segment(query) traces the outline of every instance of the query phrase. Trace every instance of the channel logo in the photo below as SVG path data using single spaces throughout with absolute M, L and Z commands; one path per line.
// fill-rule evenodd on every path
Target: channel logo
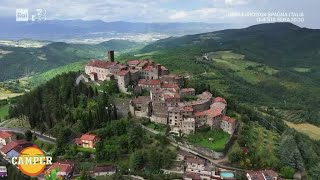
M 29 13 L 28 9 L 16 9 L 16 21 L 28 21 L 29 19 Z
M 21 151 L 19 156 L 17 157 L 13 157 L 11 163 L 14 165 L 18 166 L 19 170 L 23 172 L 25 174 L 29 176 L 36 176 L 42 173 L 45 169 L 46 165 L 51 165 L 52 163 L 52 157 L 50 156 L 46 156 L 42 150 L 36 147 L 27 147 Z

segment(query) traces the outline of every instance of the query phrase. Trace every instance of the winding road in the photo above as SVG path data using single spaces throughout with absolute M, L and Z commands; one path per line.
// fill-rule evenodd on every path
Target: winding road
M 54 137 L 43 134 L 42 134 L 39 132 L 38 132 L 31 130 L 34 135 L 36 135 L 37 138 L 52 144 L 55 144 L 56 142 L 56 138 L 54 138 Z M 1 127 L 0 126 L 0 131 L 6 131 L 22 134 L 24 134 L 28 129 L 13 128 Z

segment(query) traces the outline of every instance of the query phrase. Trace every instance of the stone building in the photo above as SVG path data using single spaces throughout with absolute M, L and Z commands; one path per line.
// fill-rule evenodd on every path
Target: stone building
M 224 131 L 228 133 L 228 134 L 232 134 L 234 131 L 236 127 L 236 120 L 233 118 L 227 117 L 229 116 L 222 115 L 221 118 L 220 128 Z
M 180 96 L 183 97 L 191 96 L 195 96 L 195 89 L 193 88 L 184 88 L 180 90 Z
M 130 101 L 129 105 L 129 109 L 132 116 L 141 117 L 150 117 L 151 115 L 152 110 L 151 99 L 149 96 L 138 96 Z
M 168 108 L 166 104 L 162 102 L 152 102 L 152 106 L 153 108 L 151 118 L 150 117 L 151 121 L 152 121 L 156 123 L 163 124 L 167 125 L 168 123 Z

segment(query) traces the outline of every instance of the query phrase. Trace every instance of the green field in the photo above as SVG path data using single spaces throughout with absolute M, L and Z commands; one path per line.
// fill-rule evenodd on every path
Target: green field
M 88 61 L 81 61 L 79 62 L 73 63 L 56 68 L 50 70 L 35 76 L 31 77 L 31 80 L 30 78 L 29 82 L 31 85 L 32 86 L 36 86 L 42 84 L 47 81 L 51 79 L 60 74 L 70 72 L 83 71 L 84 69 L 85 63 Z
M 157 124 L 153 122 L 149 122 L 149 123 L 145 125 L 147 127 L 151 129 L 153 129 L 160 132 L 160 133 L 164 134 L 166 132 L 167 126 L 166 125 L 158 124 Z
M 44 141 L 37 139 L 36 140 L 32 140 L 32 143 L 36 144 L 39 148 L 50 154 L 52 154 L 55 150 L 56 146 L 54 144 L 48 143 Z
M 226 144 L 228 140 L 230 135 L 225 132 L 221 130 L 208 130 L 210 131 L 202 132 L 204 131 L 198 132 L 197 132 L 193 135 L 189 135 L 187 138 L 187 140 L 191 143 L 199 145 L 203 147 L 211 149 L 215 151 L 219 151 L 220 152 L 224 150 L 225 144 Z
M 233 72 L 248 82 L 252 84 L 256 84 L 264 80 L 276 80 L 270 76 L 278 72 L 278 70 L 277 70 L 266 65 L 265 65 L 251 61 L 246 60 L 244 55 L 239 54 L 231 52 L 232 51 L 216 51 L 218 52 L 212 52 L 207 54 L 208 58 L 212 60 L 214 64 L 214 66 L 222 69 L 235 71 Z
M 5 105 L 1 107 L 0 108 L 0 120 L 4 119 L 7 115 L 8 117 L 9 105 Z

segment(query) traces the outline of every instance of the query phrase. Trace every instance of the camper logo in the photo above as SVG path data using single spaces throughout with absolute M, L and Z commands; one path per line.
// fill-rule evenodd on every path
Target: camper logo
M 36 176 L 42 173 L 45 169 L 46 165 L 51 165 L 52 163 L 52 157 L 50 156 L 46 156 L 42 150 L 36 147 L 27 147 L 21 151 L 19 156 L 17 157 L 13 157 L 11 160 L 13 165 L 17 165 L 20 171 L 29 176 Z

